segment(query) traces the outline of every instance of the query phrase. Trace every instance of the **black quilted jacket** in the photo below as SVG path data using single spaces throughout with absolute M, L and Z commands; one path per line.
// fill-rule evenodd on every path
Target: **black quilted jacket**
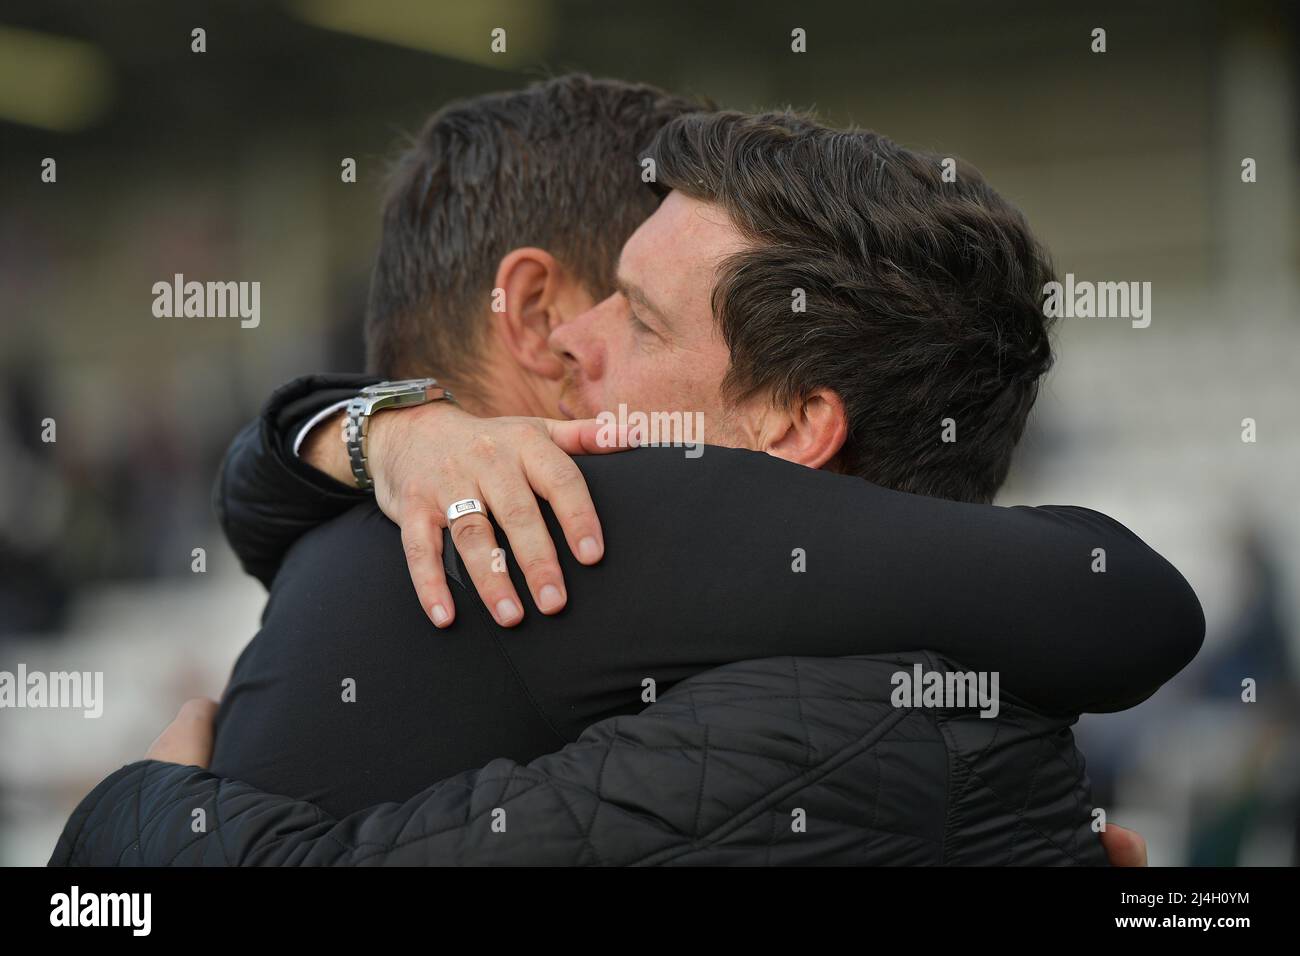
M 728 665 L 682 682 L 641 713 L 598 722 L 565 749 L 522 765 L 503 759 L 437 783 L 403 804 L 385 804 L 336 821 L 311 804 L 263 793 L 192 767 L 144 761 L 119 769 L 84 799 L 67 824 L 51 860 L 51 865 L 299 865 L 538 864 L 542 865 L 801 864 L 1105 865 L 1099 840 L 1091 830 L 1089 785 L 1066 718 L 1043 717 L 1003 694 L 997 718 L 981 718 L 976 711 L 897 708 L 890 703 L 892 675 L 920 661 L 929 668 L 957 667 L 926 653 L 869 658 L 782 658 Z

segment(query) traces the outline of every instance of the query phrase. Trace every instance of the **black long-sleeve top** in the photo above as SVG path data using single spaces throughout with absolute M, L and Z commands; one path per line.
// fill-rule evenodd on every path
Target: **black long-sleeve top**
M 607 556 L 589 569 L 558 548 L 569 597 L 565 612 L 548 618 L 529 606 L 523 624 L 506 631 L 493 622 L 447 539 L 443 556 L 459 613 L 448 631 L 434 629 L 410 585 L 398 530 L 365 495 L 342 487 L 292 457 L 292 436 L 310 414 L 372 380 L 359 377 L 315 377 L 287 385 L 232 445 L 216 493 L 222 524 L 245 568 L 272 586 L 262 630 L 241 657 L 222 703 L 212 772 L 317 803 L 333 814 L 413 795 L 433 781 L 505 756 L 524 762 L 559 748 L 599 718 L 643 710 L 649 686 L 659 693 L 688 676 L 731 662 L 787 655 L 830 657 L 930 649 L 976 670 L 998 671 L 1002 693 L 1051 715 L 1114 711 L 1145 700 L 1192 659 L 1203 640 L 1204 620 L 1197 597 L 1177 570 L 1119 523 L 1085 507 L 989 507 L 899 493 L 856 478 L 807 469 L 760 453 L 710 446 L 695 460 L 670 447 L 578 458 L 602 522 Z M 509 570 L 526 602 L 527 589 L 512 558 Z M 1097 548 L 1105 550 L 1105 572 L 1093 571 Z M 549 508 L 542 507 L 555 537 L 563 540 Z M 348 680 L 356 700 L 344 700 Z

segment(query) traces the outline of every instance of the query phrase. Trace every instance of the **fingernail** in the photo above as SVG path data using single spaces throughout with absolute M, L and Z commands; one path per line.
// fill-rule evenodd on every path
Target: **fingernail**
M 507 598 L 498 602 L 496 606 L 497 617 L 499 621 L 503 623 L 512 622 L 518 618 L 521 613 L 519 608 L 515 601 Z
M 441 627 L 449 619 L 449 615 L 445 608 L 440 604 L 435 604 L 432 608 L 432 618 L 436 626 Z
M 600 557 L 600 550 L 595 537 L 588 536 L 580 540 L 579 545 L 579 557 L 583 562 L 590 563 L 597 561 Z
M 563 601 L 563 597 L 559 589 L 555 585 L 548 584 L 542 588 L 539 594 L 538 599 L 539 608 L 545 612 L 559 608 Z

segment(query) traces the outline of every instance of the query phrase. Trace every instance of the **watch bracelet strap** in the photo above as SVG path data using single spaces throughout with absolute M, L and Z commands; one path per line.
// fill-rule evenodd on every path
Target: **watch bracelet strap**
M 364 390 L 348 402 L 343 423 L 343 438 L 354 480 L 360 490 L 373 490 L 374 484 L 369 469 L 368 457 L 366 453 L 366 441 L 369 423 L 375 411 L 383 411 L 385 407 L 373 408 L 370 397 Z M 423 400 L 408 402 L 388 408 L 404 407 L 416 407 L 434 401 L 457 402 L 450 391 L 430 378 Z M 429 397 L 429 392 L 436 392 L 434 396 Z M 390 383 L 380 383 L 376 388 Z
M 365 446 L 365 441 L 370 415 L 365 413 L 366 397 L 358 395 L 348 403 L 342 425 L 344 431 L 343 438 L 354 480 L 360 490 L 373 490 L 373 480 L 370 476 Z

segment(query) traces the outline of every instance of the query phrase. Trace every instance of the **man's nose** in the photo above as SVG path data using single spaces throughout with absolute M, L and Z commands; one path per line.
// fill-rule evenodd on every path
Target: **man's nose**
M 549 347 L 562 361 L 569 372 L 581 371 L 587 378 L 598 378 L 603 364 L 603 347 L 598 334 L 600 305 L 599 305 L 554 328 L 548 340 Z
M 575 345 L 572 332 L 576 320 L 575 318 L 553 328 L 548 338 L 548 345 L 551 351 L 562 360 L 566 366 L 577 364 L 577 359 L 574 351 Z

